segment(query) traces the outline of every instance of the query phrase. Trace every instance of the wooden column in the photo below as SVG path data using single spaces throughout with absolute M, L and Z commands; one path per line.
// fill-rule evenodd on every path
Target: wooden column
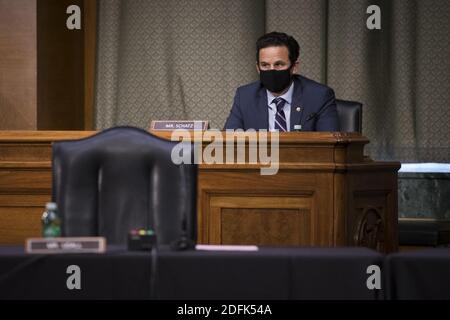
M 96 0 L 0 0 L 0 130 L 78 130 L 91 129 L 93 124 L 96 35 Z M 81 30 L 69 30 L 66 25 L 66 21 L 69 16 L 66 11 L 69 5 L 78 5 L 81 10 Z
M 37 67 L 36 26 L 36 0 L 0 0 L 0 130 L 35 130 L 37 127 L 37 112 L 36 108 L 37 94 L 37 77 L 36 73 Z

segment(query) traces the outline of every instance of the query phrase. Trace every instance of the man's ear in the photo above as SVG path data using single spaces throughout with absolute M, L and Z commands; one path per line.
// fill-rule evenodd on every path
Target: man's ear
M 293 70 L 293 74 L 299 74 L 299 60 L 297 60 L 294 64 Z
M 257 61 L 255 66 L 256 66 L 257 73 L 260 74 L 259 65 L 258 67 L 258 63 Z

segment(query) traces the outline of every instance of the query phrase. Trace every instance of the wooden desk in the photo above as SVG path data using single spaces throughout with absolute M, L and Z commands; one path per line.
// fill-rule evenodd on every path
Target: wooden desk
M 261 164 L 199 164 L 198 211 L 199 242 L 215 244 L 311 245 L 318 246 L 364 245 L 385 252 L 397 251 L 397 172 L 400 167 L 399 162 L 376 162 L 363 155 L 364 145 L 370 141 L 357 133 L 302 132 L 281 134 L 279 142 L 279 172 L 275 175 L 260 175 Z M 0 243 L 22 244 L 26 237 L 40 235 L 40 217 L 45 203 L 51 199 L 51 141 L 79 139 L 96 133 L 91 131 L 2 131 L 0 135 Z M 193 138 L 205 148 L 214 139 L 210 137 L 201 140 Z M 169 138 L 170 134 L 162 132 L 159 136 Z

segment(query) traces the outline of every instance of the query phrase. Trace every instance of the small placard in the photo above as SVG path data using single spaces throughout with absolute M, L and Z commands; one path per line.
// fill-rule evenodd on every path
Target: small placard
M 150 131 L 170 131 L 179 129 L 190 130 L 202 130 L 204 131 L 208 129 L 209 125 L 208 121 L 198 120 L 188 120 L 190 121 L 182 120 L 156 120 L 151 122 Z
M 103 237 L 58 237 L 56 238 L 32 238 L 26 239 L 26 244 L 25 248 L 27 253 L 38 254 L 46 254 L 69 253 L 104 253 L 106 249 L 106 239 Z

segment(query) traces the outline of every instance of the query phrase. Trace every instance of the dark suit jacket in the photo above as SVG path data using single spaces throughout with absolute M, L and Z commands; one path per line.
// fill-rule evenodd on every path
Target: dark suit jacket
M 334 91 L 330 88 L 324 85 L 297 74 L 294 78 L 294 90 L 291 107 L 290 124 L 290 130 L 293 131 L 294 125 L 298 124 L 302 125 L 302 131 L 339 131 L 339 122 L 336 107 Z M 268 116 L 267 93 L 260 81 L 258 81 L 238 88 L 236 92 L 231 112 L 225 124 L 225 129 L 242 129 L 246 130 L 251 128 L 257 130 L 264 129 L 268 130 Z M 307 120 L 312 113 L 317 113 L 318 115 L 309 120 Z

